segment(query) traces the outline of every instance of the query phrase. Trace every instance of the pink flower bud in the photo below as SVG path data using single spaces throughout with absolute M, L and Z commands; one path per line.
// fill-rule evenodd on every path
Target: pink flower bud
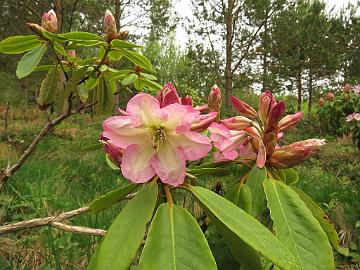
M 169 83 L 166 83 L 162 89 L 158 92 L 156 97 L 160 104 L 161 109 L 162 108 L 168 105 L 175 103 L 180 103 L 179 97 L 177 93 L 176 89 L 172 83 L 168 82 Z
M 262 93 L 262 95 L 260 97 L 258 113 L 261 120 L 264 125 L 266 124 L 266 122 L 268 115 L 270 111 L 276 104 L 276 102 L 271 92 L 272 91 L 267 90 L 266 92 Z
M 114 164 L 119 166 L 120 167 L 122 159 L 122 157 L 123 149 L 112 144 L 110 140 L 102 135 L 100 137 L 100 141 L 104 146 L 104 150 L 107 154 L 110 159 Z
M 234 130 L 243 130 L 246 128 L 251 127 L 253 121 L 243 116 L 236 116 L 231 118 L 230 118 L 219 121 L 228 128 Z
M 220 110 L 222 102 L 221 91 L 217 86 L 218 85 L 214 85 L 211 89 L 210 93 L 208 97 L 208 107 L 211 113 L 212 112 L 220 112 Z
M 236 110 L 242 115 L 251 119 L 255 119 L 257 118 L 257 114 L 256 112 L 251 106 L 235 97 L 236 96 L 232 96 L 231 99 L 232 102 Z
M 352 86 L 350 84 L 346 84 L 343 88 L 343 91 L 346 93 L 351 93 L 352 89 Z
M 286 116 L 280 120 L 278 125 L 280 133 L 281 132 L 287 130 L 295 125 L 299 120 L 303 118 L 303 114 L 302 112 L 298 112 L 292 115 L 288 115 Z
M 358 113 L 353 113 L 349 115 L 346 117 L 346 122 L 359 121 L 360 121 L 360 114 Z
M 76 51 L 74 50 L 68 50 L 67 53 L 68 56 L 71 57 L 76 57 Z
M 39 25 L 34 23 L 27 23 L 27 26 L 36 34 L 42 37 L 43 35 L 43 31 L 44 33 L 45 29 Z
M 182 105 L 186 105 L 193 106 L 192 97 L 188 95 L 184 96 L 186 97 L 182 97 L 181 96 L 180 101 Z
M 108 10 L 106 10 L 104 18 L 104 31 L 106 35 L 108 41 L 110 41 L 116 38 L 117 37 L 117 33 L 116 22 L 114 17 L 112 13 Z
M 327 94 L 327 98 L 331 101 L 335 98 L 335 96 L 332 92 L 328 92 Z
M 354 88 L 354 93 L 358 95 L 360 95 L 360 83 L 358 86 L 357 84 Z
M 209 113 L 204 115 L 200 115 L 195 119 L 190 128 L 191 131 L 200 132 L 201 132 L 206 129 L 216 120 L 218 113 L 216 112 L 211 112 Z
M 325 102 L 324 98 L 320 97 L 319 100 L 319 105 L 322 106 L 326 103 Z
M 56 13 L 52 9 L 49 11 L 44 13 L 42 17 L 42 22 L 41 24 L 44 29 L 48 31 L 53 33 L 57 32 L 58 26 Z
M 269 162 L 272 167 L 277 168 L 289 168 L 294 166 L 302 162 L 311 155 L 315 153 L 319 150 L 321 146 L 325 144 L 325 140 L 315 139 L 308 139 L 310 140 L 301 141 L 285 146 L 279 148 L 274 151 L 270 157 Z

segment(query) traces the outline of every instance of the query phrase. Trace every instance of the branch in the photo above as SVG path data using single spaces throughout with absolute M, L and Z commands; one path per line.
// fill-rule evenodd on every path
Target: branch
M 71 14 L 70 20 L 69 23 L 68 32 L 72 31 L 71 30 L 72 25 L 73 21 L 74 12 L 75 12 L 78 1 L 79 0 L 75 0 Z
M 41 139 L 47 135 L 53 128 L 69 117 L 82 111 L 96 104 L 96 102 L 93 102 L 89 104 L 84 104 L 80 105 L 78 109 L 74 111 L 69 111 L 59 116 L 52 121 L 48 121 L 32 142 L 29 146 L 23 153 L 16 163 L 9 168 L 5 168 L 0 171 L 0 190 L 6 182 L 23 164 L 27 160 L 31 154 L 36 148 Z

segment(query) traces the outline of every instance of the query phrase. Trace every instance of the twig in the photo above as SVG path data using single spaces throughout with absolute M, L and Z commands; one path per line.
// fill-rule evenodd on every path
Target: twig
M 7 168 L 0 170 L 0 190 L 6 182 L 23 164 L 29 157 L 43 137 L 44 137 L 56 126 L 69 117 L 82 111 L 96 104 L 98 102 L 93 102 L 89 104 L 84 104 L 80 105 L 78 109 L 74 111 L 69 111 L 64 114 L 62 114 L 53 120 L 52 121 L 48 121 L 32 142 L 29 146 L 23 153 L 16 163 L 9 168 Z
M 74 226 L 62 223 L 61 221 L 65 220 L 78 215 L 85 213 L 89 211 L 89 207 L 86 206 L 67 212 L 61 214 L 56 216 L 51 216 L 43 218 L 38 218 L 6 225 L 0 227 L 0 235 L 3 234 L 23 229 L 37 227 L 48 226 L 60 229 L 69 232 L 80 234 L 88 234 L 97 236 L 101 236 L 105 235 L 106 231 L 104 230 L 80 226 Z

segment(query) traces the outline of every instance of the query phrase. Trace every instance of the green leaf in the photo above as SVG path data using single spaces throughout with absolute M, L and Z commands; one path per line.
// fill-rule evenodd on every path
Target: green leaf
M 28 35 L 30 36 L 15 36 L 9 37 L 5 39 L 0 42 L 0 52 L 4 54 L 18 54 L 29 51 L 39 46 L 43 43 L 39 40 L 38 36 L 32 35 Z
M 110 81 L 112 80 L 116 80 L 121 79 L 128 74 L 133 72 L 133 70 L 122 70 L 114 72 L 113 73 L 108 76 L 108 77 Z
M 108 165 L 112 170 L 116 170 L 117 171 L 121 169 L 117 166 L 117 165 L 113 163 L 109 157 L 109 155 L 106 155 L 106 161 Z
M 91 257 L 90 261 L 86 269 L 89 270 L 97 270 L 97 262 L 99 253 L 100 245 L 102 244 L 99 244 L 96 248 L 92 256 Z
M 59 91 L 60 84 L 60 80 L 59 73 L 57 67 L 54 67 L 50 69 L 45 77 L 42 82 L 41 85 L 38 96 L 36 100 L 37 103 L 42 110 L 44 110 L 54 103 L 55 100 Z
M 188 169 L 187 172 L 191 174 L 200 176 L 203 175 L 207 175 L 222 176 L 227 175 L 230 173 L 229 170 L 222 168 L 196 168 L 192 169 Z
M 324 212 L 309 196 L 299 189 L 293 187 L 293 190 L 298 194 L 300 198 L 306 205 L 310 210 L 315 218 L 316 218 L 323 230 L 326 234 L 330 243 L 332 244 L 335 249 L 339 249 L 340 247 L 339 242 L 339 238 L 334 225 L 329 218 Z
M 151 89 L 157 90 L 162 89 L 162 85 L 159 84 L 159 83 L 149 80 L 146 78 L 143 79 L 143 80 L 145 84 L 145 86 Z
M 96 75 L 92 76 L 91 75 L 87 81 L 86 81 L 85 85 L 87 90 L 90 90 L 94 88 L 98 85 L 99 81 L 99 77 Z
M 107 269 L 111 270 L 115 269 L 120 270 L 127 270 L 130 266 L 144 237 L 147 223 L 151 220 L 158 194 L 158 187 L 156 181 L 151 182 L 146 184 L 138 191 L 136 195 L 122 210 L 110 227 L 100 247 L 97 265 L 97 269 Z
M 189 189 L 205 209 L 208 215 L 216 217 L 219 221 L 246 244 L 255 250 L 259 252 L 278 266 L 284 269 L 294 270 L 298 268 L 292 255 L 278 239 L 265 227 L 257 220 L 235 205 L 226 199 L 207 189 L 197 186 L 190 186 Z
M 153 75 L 145 73 L 140 73 L 140 75 L 147 79 L 152 81 L 156 81 L 157 79 L 157 77 Z
M 265 195 L 263 187 L 263 183 L 266 178 L 267 174 L 266 168 L 265 167 L 261 168 L 259 168 L 255 165 L 254 165 L 249 173 L 246 181 L 246 185 L 248 186 L 251 192 L 252 196 L 252 215 L 255 217 L 259 216 L 259 215 L 264 209 L 266 205 L 265 202 Z
M 60 36 L 67 39 L 67 40 L 82 41 L 103 41 L 105 40 L 101 37 L 95 34 L 86 32 L 68 32 L 70 33 L 65 33 L 58 36 Z
M 138 185 L 134 184 L 130 184 L 123 187 L 116 189 L 105 194 L 97 198 L 91 202 L 90 201 L 89 207 L 90 211 L 94 213 L 97 213 L 109 207 L 125 198 L 128 194 L 134 190 L 135 190 Z
M 84 41 L 74 41 L 70 42 L 70 44 L 66 46 L 66 50 L 75 50 L 80 49 L 84 47 L 101 46 L 105 46 L 106 44 L 105 42 L 94 40 L 88 40 Z
M 99 114 L 109 114 L 111 113 L 114 106 L 114 94 L 116 90 L 116 85 L 114 81 L 109 81 L 107 77 L 103 75 L 102 74 L 99 78 L 99 82 L 95 92 L 95 96 L 97 103 L 96 105 L 95 103 L 95 112 Z
M 48 71 L 52 68 L 56 66 L 54 65 L 41 65 L 37 66 L 34 70 L 34 72 L 37 72 Z
M 17 66 L 16 75 L 19 79 L 23 78 L 27 76 L 31 73 L 32 73 L 39 63 L 47 49 L 47 46 L 48 45 L 44 44 L 28 52 L 22 57 Z
M 208 270 L 217 269 L 215 261 L 205 238 L 199 226 L 192 216 L 183 208 L 175 205 L 171 206 L 167 203 L 163 203 L 158 208 L 150 227 L 143 252 L 140 259 L 138 270 L 157 270 L 161 269 L 174 270 L 202 270 L 200 269 Z
M 125 49 L 119 49 L 123 54 L 126 58 L 135 64 L 143 68 L 148 70 L 152 70 L 152 65 L 149 59 L 137 52 Z
M 251 215 L 252 213 L 252 195 L 251 191 L 247 185 L 239 182 L 238 182 L 228 188 L 227 191 L 227 198 L 236 205 L 240 207 L 242 209 L 247 213 Z
M 304 270 L 322 270 L 335 269 L 332 250 L 327 238 L 319 223 L 314 217 L 311 212 L 293 189 L 280 181 L 272 180 L 264 180 L 264 186 L 271 217 L 273 221 L 273 228 L 278 239 L 291 251 L 295 258 L 298 265 Z
M 119 49 L 128 48 L 141 48 L 143 47 L 136 44 L 131 43 L 121 40 L 117 39 L 113 39 L 115 40 L 112 40 L 111 45 L 112 46 Z
M 288 185 L 292 185 L 296 183 L 299 179 L 298 175 L 296 171 L 290 168 L 286 169 L 282 169 L 282 170 L 285 174 L 286 178 L 286 184 Z
M 86 87 L 84 83 L 81 83 L 81 84 L 77 86 L 77 92 L 79 97 L 81 101 L 82 102 L 84 103 L 88 101 L 88 89 L 87 91 Z
M 84 148 L 81 149 L 81 151 L 90 151 L 99 149 L 103 148 L 103 144 L 101 142 L 97 142 L 96 144 L 89 145 L 84 147 Z
M 138 77 L 139 76 L 133 73 L 131 74 L 130 74 L 125 78 L 122 80 L 121 84 L 124 85 L 129 85 L 133 83 L 137 80 Z
M 261 263 L 260 258 L 257 252 L 243 241 L 234 233 L 230 230 L 214 216 L 210 216 L 212 221 L 215 225 L 218 232 L 222 235 L 225 240 L 228 247 L 234 259 L 239 262 L 242 268 L 240 269 L 249 270 L 262 270 L 262 266 Z
M 121 52 L 117 50 L 111 50 L 108 54 L 109 59 L 112 61 L 119 61 L 123 56 L 122 52 Z
M 60 42 L 65 41 L 66 41 L 66 39 L 60 35 L 59 34 L 55 34 L 47 31 L 44 31 L 43 34 L 43 36 L 47 39 L 52 41 L 55 40 Z
M 53 46 L 56 51 L 57 52 L 62 55 L 67 56 L 67 52 L 66 51 L 58 42 L 54 41 L 53 44 Z
M 143 89 L 145 86 L 145 84 L 143 80 L 139 77 L 138 78 L 135 82 L 134 80 L 134 88 L 139 91 L 143 90 Z

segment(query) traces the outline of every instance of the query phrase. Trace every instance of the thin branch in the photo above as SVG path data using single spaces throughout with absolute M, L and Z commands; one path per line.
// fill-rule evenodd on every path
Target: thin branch
M 73 19 L 76 8 L 78 1 L 79 0 L 75 0 L 71 14 L 70 20 L 69 23 L 68 32 L 72 31 L 71 30 L 72 25 L 73 21 Z
M 82 111 L 96 104 L 96 102 L 93 102 L 89 104 L 84 104 L 80 105 L 78 109 L 74 111 L 69 111 L 64 114 L 62 114 L 53 120 L 46 123 L 43 128 L 38 134 L 29 146 L 23 153 L 16 163 L 9 168 L 7 168 L 0 170 L 0 190 L 6 182 L 23 164 L 27 160 L 31 154 L 36 148 L 41 139 L 47 135 L 53 128 L 69 117 Z

